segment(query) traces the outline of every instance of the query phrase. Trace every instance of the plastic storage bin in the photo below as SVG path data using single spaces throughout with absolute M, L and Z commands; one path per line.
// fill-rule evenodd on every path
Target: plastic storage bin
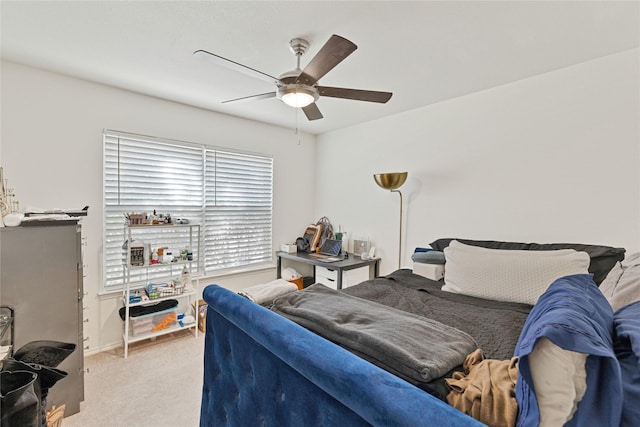
M 157 312 L 130 318 L 130 331 L 133 336 L 159 331 L 175 326 L 177 323 L 177 316 L 178 306 Z

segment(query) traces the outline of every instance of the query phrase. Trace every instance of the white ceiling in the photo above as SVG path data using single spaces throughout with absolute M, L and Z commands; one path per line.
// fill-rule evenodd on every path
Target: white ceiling
M 1 58 L 207 109 L 319 134 L 468 94 L 639 46 L 640 2 L 584 1 L 501 1 L 493 2 L 471 1 L 256 1 L 1 1 Z M 333 33 L 357 43 L 359 49 L 321 79 L 321 85 L 394 92 L 387 105 L 322 97 L 317 103 L 325 119 L 309 122 L 302 112 L 273 99 L 222 105 L 223 100 L 273 91 L 270 83 L 193 58 L 192 52 L 201 48 L 274 76 L 295 68 L 295 59 L 287 44 L 292 37 L 305 37 L 312 43 L 308 53 L 302 57 L 302 69 Z

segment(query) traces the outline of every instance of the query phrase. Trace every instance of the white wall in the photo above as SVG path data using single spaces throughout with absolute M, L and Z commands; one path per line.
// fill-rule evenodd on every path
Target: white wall
M 383 259 L 381 273 L 388 273 L 397 267 L 398 196 L 378 188 L 371 177 L 374 173 L 407 170 L 410 178 L 402 188 L 405 198 L 405 239 L 403 263 L 409 265 L 412 250 L 442 236 L 545 242 L 567 241 L 622 246 L 633 252 L 640 249 L 640 206 L 639 53 L 637 49 L 321 136 L 301 135 L 301 144 L 291 130 L 244 120 L 128 92 L 3 61 L 0 162 L 22 205 L 74 208 L 90 205 L 89 216 L 84 219 L 87 309 L 90 322 L 84 326 L 90 353 L 120 343 L 121 323 L 116 313 L 120 305 L 118 298 L 98 295 L 102 278 L 102 130 L 106 128 L 265 153 L 274 155 L 274 246 L 296 238 L 307 223 L 325 215 L 349 234 L 370 236 Z M 262 272 L 208 280 L 234 289 L 275 278 L 273 268 Z M 317 169 L 301 175 L 294 164 Z M 316 196 L 304 190 L 315 186 Z
M 317 183 L 316 216 L 325 215 L 351 233 L 370 236 L 383 260 L 380 272 L 387 273 L 397 268 L 399 196 L 379 189 L 371 177 L 373 173 L 408 171 L 410 176 L 402 189 L 405 196 L 406 234 L 402 265 L 409 265 L 414 247 L 427 245 L 438 237 L 455 237 L 520 241 L 594 243 L 626 247 L 630 251 L 640 250 L 640 210 L 639 51 L 635 49 L 488 90 L 320 136 L 318 140 Z
M 102 273 L 102 132 L 105 128 L 267 154 L 274 156 L 274 207 L 273 242 L 276 250 L 281 243 L 293 241 L 314 218 L 313 193 L 301 190 L 314 187 L 315 137 L 303 134 L 295 135 L 291 130 L 227 116 L 7 62 L 2 62 L 2 85 L 0 163 L 22 207 L 31 206 L 46 208 L 80 208 L 89 204 L 89 215 L 81 221 L 87 244 L 84 250 L 86 307 L 85 337 L 89 337 L 89 353 L 121 343 L 121 322 L 116 313 L 122 302 L 113 295 L 99 296 Z M 260 272 L 208 279 L 200 284 L 216 283 L 234 289 L 275 279 L 275 270 L 271 268 Z M 304 164 L 310 173 L 302 174 L 290 165 Z

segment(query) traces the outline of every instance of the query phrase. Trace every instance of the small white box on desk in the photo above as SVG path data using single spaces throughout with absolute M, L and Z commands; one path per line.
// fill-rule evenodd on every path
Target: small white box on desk
M 283 252 L 292 253 L 296 253 L 297 251 L 297 245 L 295 244 L 282 244 L 280 250 Z

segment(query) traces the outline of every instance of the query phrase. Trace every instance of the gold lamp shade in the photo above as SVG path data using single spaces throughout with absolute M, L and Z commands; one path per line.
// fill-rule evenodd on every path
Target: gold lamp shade
M 390 190 L 394 190 L 402 186 L 406 180 L 409 172 L 393 172 L 395 173 L 390 173 L 374 174 L 374 179 L 379 186 L 384 189 Z

